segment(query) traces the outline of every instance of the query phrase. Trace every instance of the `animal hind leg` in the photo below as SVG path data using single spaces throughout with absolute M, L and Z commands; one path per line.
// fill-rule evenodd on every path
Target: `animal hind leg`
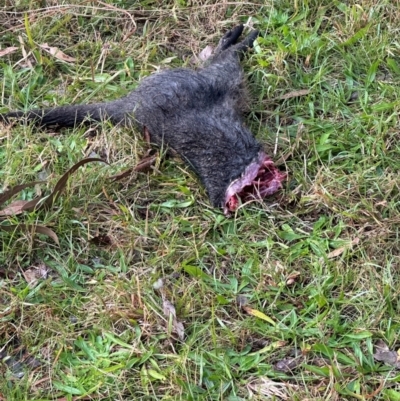
M 243 31 L 244 27 L 242 24 L 235 27 L 226 33 L 221 39 L 214 53 L 214 57 L 212 59 L 212 63 L 220 58 L 221 53 L 226 54 L 226 52 L 230 52 L 231 50 L 235 53 L 237 53 L 241 56 L 248 48 L 252 48 L 255 40 L 259 34 L 259 31 L 255 30 L 251 32 L 245 39 L 238 43 L 237 42 Z
M 236 43 L 238 39 L 241 35 L 243 31 L 244 27 L 242 23 L 229 31 L 221 38 L 215 52 L 216 54 L 225 50 L 231 46 L 236 44 Z
M 259 35 L 259 31 L 255 30 L 251 32 L 244 40 L 237 44 L 235 46 L 236 51 L 243 52 L 247 50 L 248 48 L 252 48 L 255 40 L 258 36 Z

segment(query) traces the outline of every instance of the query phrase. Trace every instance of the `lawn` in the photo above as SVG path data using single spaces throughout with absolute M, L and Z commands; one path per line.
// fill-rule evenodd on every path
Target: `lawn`
M 400 276 L 400 206 L 399 183 L 400 157 L 400 3 L 394 0 L 222 2 L 207 0 L 96 0 L 3 0 L 0 10 L 0 112 L 116 99 L 135 89 L 141 79 L 161 69 L 178 67 L 199 68 L 198 56 L 207 45 L 216 45 L 222 34 L 239 23 L 261 32 L 254 48 L 242 60 L 250 95 L 246 122 L 287 178 L 282 191 L 264 200 L 244 203 L 231 218 L 212 206 L 196 175 L 181 161 L 160 151 L 150 172 L 132 172 L 117 182 L 109 178 L 139 164 L 147 148 L 140 133 L 106 123 L 60 130 L 39 128 L 28 124 L 0 124 L 0 191 L 35 181 L 44 182 L 27 186 L 0 205 L 0 272 L 0 401 L 143 400 L 400 400 Z M 48 206 L 11 214 L 8 205 L 51 194 L 61 178 L 73 165 L 86 158 L 100 158 L 109 164 L 91 161 L 63 179 L 63 192 Z

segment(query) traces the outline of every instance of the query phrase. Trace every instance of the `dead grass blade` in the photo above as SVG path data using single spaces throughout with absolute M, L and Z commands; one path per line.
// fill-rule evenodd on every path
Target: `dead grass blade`
M 135 170 L 136 169 L 132 167 L 132 168 L 127 169 L 122 172 L 115 175 L 109 177 L 109 179 L 113 180 L 114 181 L 118 181 L 131 175 Z
M 156 151 L 154 154 L 154 150 L 150 149 L 146 154 L 135 167 L 130 168 L 118 174 L 114 175 L 108 178 L 114 181 L 117 181 L 129 176 L 130 175 L 134 172 L 145 172 L 149 171 L 152 165 L 154 165 L 155 161 L 157 160 L 158 154 Z
M 140 172 L 146 172 L 150 170 L 150 168 L 155 162 L 158 156 L 158 153 L 153 150 L 150 149 L 146 154 L 136 166 L 133 171 Z
M 133 27 L 127 34 L 125 34 L 123 39 L 122 42 L 123 43 L 131 36 L 135 33 L 137 29 L 137 25 L 134 18 L 132 14 L 126 10 L 124 10 L 115 6 L 108 4 L 99 0 L 98 1 L 98 3 L 104 6 L 109 9 L 114 10 L 118 12 L 126 14 L 130 19 L 132 23 Z

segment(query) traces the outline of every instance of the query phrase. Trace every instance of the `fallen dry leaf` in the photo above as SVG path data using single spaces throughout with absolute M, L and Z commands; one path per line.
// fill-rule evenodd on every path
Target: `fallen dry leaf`
M 41 263 L 37 266 L 33 266 L 30 268 L 24 271 L 23 272 L 24 277 L 27 282 L 29 287 L 31 288 L 35 287 L 39 279 L 46 279 L 48 274 L 48 270 L 47 266 L 43 263 Z
M 274 320 L 262 312 L 245 305 L 243 305 L 242 308 L 248 314 L 261 319 L 268 322 L 272 325 L 274 326 L 277 324 L 273 321 Z
M 0 57 L 6 56 L 6 55 L 14 53 L 17 49 L 18 51 L 18 47 L 7 47 L 7 48 L 0 50 Z
M 384 341 L 382 340 L 378 340 L 375 344 L 375 348 L 374 359 L 377 361 L 383 362 L 398 369 L 400 369 L 400 357 L 399 352 L 400 350 L 396 351 L 391 351 Z
M 62 61 L 69 62 L 67 63 L 72 63 L 76 61 L 76 59 L 63 53 L 59 48 L 50 46 L 46 43 L 39 45 L 40 47 L 41 48 L 56 58 Z
M 310 92 L 310 90 L 306 89 L 302 89 L 304 90 L 293 91 L 280 96 L 278 99 L 283 100 L 289 99 L 291 98 L 304 96 L 309 94 Z
M 44 181 L 33 181 L 35 182 L 30 182 L 28 183 L 15 186 L 5 191 L 1 194 L 0 195 L 0 205 L 9 200 L 12 196 L 26 188 L 31 187 L 37 184 L 41 184 L 46 182 Z
M 286 279 L 286 285 L 290 286 L 291 285 L 295 283 L 298 279 L 300 277 L 301 273 L 297 271 L 296 271 L 289 274 Z
M 47 227 L 38 225 L 37 224 L 34 228 L 34 231 L 41 234 L 45 235 L 49 237 L 58 245 L 60 245 L 59 242 L 58 238 L 54 231 L 53 231 Z
M 176 312 L 175 308 L 170 301 L 169 301 L 165 299 L 163 301 L 163 312 L 165 316 L 168 320 L 172 322 L 172 332 L 176 333 L 178 335 L 179 339 L 183 341 L 184 337 L 184 328 L 183 324 L 179 321 L 177 320 L 176 316 Z
M 288 400 L 289 396 L 288 389 L 295 386 L 285 383 L 281 383 L 273 381 L 267 377 L 259 377 L 248 382 L 246 387 L 250 394 L 251 398 L 255 396 L 264 396 L 270 399 L 277 397 L 282 400 Z
M 35 287 L 39 279 L 37 276 L 36 271 L 35 269 L 29 269 L 23 272 L 23 274 L 25 279 L 28 284 L 29 288 L 31 288 Z
M 29 232 L 33 234 L 38 233 L 45 235 L 51 238 L 58 245 L 59 245 L 59 241 L 57 235 L 52 230 L 47 227 L 38 225 L 22 224 L 17 224 L 15 225 L 0 225 L 0 230 L 3 230 L 9 232 L 13 232 L 17 230 L 25 231 Z
M 338 248 L 329 253 L 328 252 L 327 258 L 330 259 L 337 257 L 344 253 L 346 250 L 351 248 L 356 245 L 360 242 L 360 239 L 357 237 L 351 241 L 348 245 Z
M 25 209 L 23 208 L 31 201 L 22 200 L 18 200 L 5 207 L 4 209 L 0 210 L 0 217 L 7 216 L 17 215 L 22 213 Z
M 276 363 L 274 366 L 275 370 L 280 372 L 289 373 L 293 371 L 295 369 L 303 362 L 304 358 L 301 354 L 300 356 L 294 357 L 288 357 L 284 358 Z

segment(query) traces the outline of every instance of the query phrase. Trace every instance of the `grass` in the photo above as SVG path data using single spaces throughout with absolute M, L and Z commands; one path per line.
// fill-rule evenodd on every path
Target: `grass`
M 236 23 L 248 21 L 262 33 L 254 50 L 243 62 L 252 98 L 247 123 L 288 175 L 286 187 L 278 196 L 246 205 L 231 219 L 212 207 L 193 173 L 178 160 L 159 158 L 156 170 L 114 184 L 106 178 L 136 164 L 146 148 L 131 131 L 106 124 L 93 129 L 79 127 L 59 133 L 24 125 L 0 127 L 0 173 L 2 189 L 43 178 L 48 183 L 23 190 L 16 198 L 28 200 L 48 193 L 66 170 L 85 157 L 101 156 L 110 166 L 92 162 L 77 170 L 53 208 L 6 218 L 1 224 L 41 224 L 56 232 L 60 247 L 45 235 L 1 231 L 0 262 L 0 400 L 253 400 L 276 399 L 299 400 L 400 400 L 400 378 L 395 365 L 376 361 L 374 344 L 381 339 L 395 352 L 400 347 L 399 280 L 400 59 L 398 3 L 387 0 L 331 1 L 227 2 L 169 0 L 162 3 L 151 1 L 64 2 L 55 0 L 6 2 L 0 13 L 0 51 L 15 46 L 15 51 L 0 58 L 1 111 L 119 98 L 136 87 L 140 79 L 161 68 L 192 66 L 191 58 Z M 41 48 L 45 42 L 75 60 L 65 62 Z

